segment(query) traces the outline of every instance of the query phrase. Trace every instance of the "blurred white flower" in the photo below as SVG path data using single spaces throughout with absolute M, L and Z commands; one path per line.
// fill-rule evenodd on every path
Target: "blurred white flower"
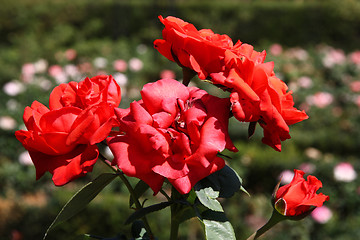
M 93 63 L 96 68 L 100 68 L 101 69 L 106 67 L 108 62 L 108 60 L 106 58 L 102 57 L 98 57 L 94 59 Z
M 344 162 L 337 164 L 334 169 L 334 176 L 335 180 L 345 182 L 351 182 L 355 180 L 357 176 L 357 174 L 353 167 L 350 163 Z
M 297 82 L 300 87 L 308 89 L 308 88 L 312 87 L 313 83 L 312 79 L 311 78 L 306 76 L 303 76 L 299 78 L 298 77 Z
M 307 148 L 305 151 L 305 155 L 309 158 L 316 160 L 319 160 L 322 156 L 322 154 L 318 149 L 310 147 L 311 148 Z
M 344 63 L 346 59 L 346 57 L 343 51 L 339 49 L 331 49 L 325 53 L 325 55 L 322 60 L 324 66 L 330 68 L 334 66 L 335 65 L 340 65 Z
M 47 69 L 48 65 L 48 62 L 44 59 L 38 59 L 40 60 L 36 61 L 33 65 L 36 73 L 45 73 Z
M 53 86 L 53 83 L 49 80 L 45 78 L 39 78 L 38 81 L 39 79 L 39 83 L 38 83 L 41 88 L 45 91 L 46 91 L 50 90 Z
M 289 184 L 292 180 L 294 176 L 294 172 L 295 171 L 285 170 L 279 175 L 279 179 L 281 179 L 281 183 L 284 184 Z
M 12 117 L 8 116 L 0 116 L 0 128 L 4 130 L 12 130 L 16 128 L 17 124 L 17 123 Z
M 126 75 L 122 73 L 118 72 L 119 73 L 115 73 L 113 76 L 113 77 L 118 84 L 118 85 L 122 86 L 126 86 L 126 85 L 128 81 L 128 79 Z
M 129 66 L 130 70 L 134 71 L 135 72 L 140 71 L 143 67 L 143 63 L 140 59 L 136 58 L 133 58 L 129 60 Z
M 328 222 L 332 217 L 332 211 L 327 207 L 323 205 L 323 206 L 315 208 L 311 213 L 312 218 L 317 222 L 321 224 L 324 224 Z
M 3 86 L 3 90 L 7 95 L 12 96 L 16 96 L 21 93 L 25 91 L 25 87 L 23 83 L 19 81 L 15 80 L 11 80 L 13 81 L 8 82 Z
M 66 74 L 67 75 L 73 79 L 77 79 L 80 75 L 79 69 L 73 64 L 68 64 L 64 66 L 64 71 Z
M 33 163 L 29 154 L 28 151 L 23 151 L 25 152 L 22 152 L 19 156 L 18 160 L 20 164 L 28 166 L 29 165 L 33 165 Z
M 19 110 L 20 106 L 20 103 L 14 99 L 9 99 L 6 103 L 6 105 L 7 109 L 11 111 L 15 111 Z

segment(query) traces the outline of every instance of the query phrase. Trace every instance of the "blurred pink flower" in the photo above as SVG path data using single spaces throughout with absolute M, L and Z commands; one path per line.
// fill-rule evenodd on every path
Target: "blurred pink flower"
M 97 68 L 103 69 L 104 68 L 107 66 L 108 60 L 106 58 L 102 57 L 96 57 L 93 61 L 94 66 Z
M 49 67 L 48 71 L 50 76 L 52 76 L 55 80 L 57 84 L 65 83 L 68 80 L 66 75 L 61 66 L 57 65 L 53 65 Z
M 311 96 L 308 96 L 306 99 L 306 100 L 309 105 L 314 105 L 319 108 L 324 108 L 332 103 L 334 99 L 333 95 L 327 92 L 318 92 Z
M 175 72 L 171 70 L 166 70 L 168 69 L 161 71 L 160 74 L 160 79 L 175 79 L 176 77 Z
M 329 48 L 331 49 L 327 51 L 323 59 L 323 62 L 324 66 L 330 68 L 334 66 L 335 65 L 340 65 L 344 63 L 346 59 L 346 57 L 343 51 L 344 50 Z
M 352 62 L 355 64 L 360 66 L 360 51 L 357 51 L 350 53 L 349 57 L 350 56 L 351 63 Z
M 69 61 L 71 61 L 75 59 L 77 55 L 77 51 L 74 49 L 67 49 L 65 52 L 65 58 Z
M 116 71 L 121 72 L 125 72 L 127 69 L 127 62 L 125 60 L 119 59 L 117 61 L 116 59 L 113 63 L 113 66 Z
M 114 74 L 113 77 L 118 84 L 118 85 L 122 86 L 126 86 L 127 82 L 128 84 L 128 79 L 126 75 L 122 73 L 119 72 L 119 73 Z
M 296 47 L 298 48 L 293 48 L 288 50 L 287 53 L 289 57 L 294 58 L 298 60 L 303 61 L 307 60 L 309 55 L 307 51 L 301 48 Z
M 328 222 L 332 217 L 332 211 L 327 207 L 323 205 L 323 206 L 315 208 L 312 212 L 311 215 L 313 219 L 317 222 L 321 224 L 324 224 Z
M 47 69 L 48 65 L 48 62 L 44 59 L 38 59 L 40 60 L 36 61 L 33 65 L 36 73 L 45 73 Z
M 140 71 L 143 67 L 143 63 L 140 59 L 136 58 L 133 58 L 129 60 L 129 66 L 130 70 L 134 71 L 135 72 Z
M 303 171 L 307 174 L 310 174 L 314 173 L 314 172 L 316 168 L 316 166 L 314 164 L 310 163 L 302 163 L 299 167 L 299 169 Z
M 287 185 L 285 184 L 289 184 L 292 180 L 294 176 L 294 171 L 286 170 L 284 170 L 284 172 L 283 170 L 279 176 L 279 179 L 281 179 L 281 183 Z
M 337 164 L 334 169 L 334 176 L 335 180 L 345 182 L 351 182 L 355 180 L 357 176 L 357 174 L 353 167 L 350 163 L 344 162 Z
M 81 72 L 84 73 L 88 73 L 92 71 L 93 69 L 92 64 L 89 62 L 84 62 L 80 64 L 78 65 L 80 66 L 78 66 Z
M 350 87 L 353 92 L 360 92 L 360 81 L 358 80 L 359 81 L 355 81 L 350 83 Z
M 59 65 L 53 65 L 49 67 L 48 71 L 50 76 L 55 77 L 60 75 L 63 74 L 63 70 L 61 66 Z
M 311 78 L 306 76 L 301 76 L 303 77 L 298 78 L 297 82 L 300 87 L 308 89 L 309 88 L 313 86 L 313 82 Z
M 274 44 L 272 44 L 269 49 L 270 54 L 274 56 L 277 56 L 281 54 L 283 50 L 282 46 L 280 44 L 276 43 Z
M 33 63 L 25 63 L 22 67 L 22 80 L 27 83 L 32 82 L 33 78 L 34 75 L 36 71 L 35 67 Z

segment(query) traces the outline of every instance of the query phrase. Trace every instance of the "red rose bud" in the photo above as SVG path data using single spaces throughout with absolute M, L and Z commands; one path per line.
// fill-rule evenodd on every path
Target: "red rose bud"
M 329 200 L 329 196 L 327 196 L 322 193 L 317 194 L 316 192 L 322 187 L 322 183 L 316 177 L 309 175 L 306 180 L 303 178 L 304 172 L 300 170 L 294 170 L 295 174 L 293 180 L 288 184 L 281 187 L 275 191 L 273 198 L 273 203 L 275 210 L 284 216 L 295 217 L 304 217 L 308 215 L 314 208 L 322 206 L 324 202 Z

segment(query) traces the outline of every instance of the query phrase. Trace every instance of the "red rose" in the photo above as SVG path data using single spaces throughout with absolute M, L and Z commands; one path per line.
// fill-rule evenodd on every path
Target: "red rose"
M 55 87 L 50 96 L 49 106 L 51 110 L 57 109 L 68 106 L 74 106 L 79 108 L 84 109 L 90 106 L 104 102 L 109 103 L 112 107 L 116 107 L 120 104 L 121 98 L 121 89 L 112 76 L 103 75 L 99 75 L 91 78 L 87 78 L 80 82 L 72 82 L 65 84 L 60 84 L 59 86 Z
M 156 193 L 160 190 L 165 177 L 182 194 L 188 193 L 195 184 L 203 178 L 220 169 L 224 166 L 224 160 L 216 155 L 226 148 L 232 151 L 236 151 L 228 135 L 228 123 L 230 103 L 228 99 L 223 99 L 212 96 L 197 88 L 189 88 L 175 80 L 165 79 L 152 83 L 146 84 L 141 92 L 142 101 L 131 103 L 129 110 L 116 109 L 116 114 L 120 122 L 121 135 L 108 139 L 108 144 L 115 157 L 113 162 L 127 175 L 139 178 L 146 182 Z
M 63 185 L 91 171 L 98 157 L 98 149 L 95 144 L 105 139 L 110 131 L 115 121 L 112 117 L 113 109 L 105 104 L 101 104 L 90 107 L 85 110 L 75 107 L 65 107 L 55 110 L 50 110 L 39 102 L 35 101 L 30 107 L 26 107 L 24 113 L 23 118 L 28 131 L 20 130 L 15 132 L 15 136 L 29 152 L 36 169 L 36 176 L 38 180 L 47 170 L 52 174 L 54 183 L 58 186 Z
M 288 184 L 279 188 L 275 194 L 275 209 L 283 215 L 286 216 L 297 216 L 311 212 L 314 208 L 322 206 L 325 201 L 329 200 L 329 196 L 327 196 L 321 193 L 317 194 L 317 190 L 322 187 L 322 183 L 316 177 L 309 175 L 306 180 L 303 178 L 304 172 L 300 170 L 294 170 L 295 174 L 293 180 Z
M 231 92 L 230 99 L 232 106 L 232 111 L 236 119 L 247 122 L 259 122 L 264 129 L 264 135 L 263 142 L 278 151 L 281 151 L 281 142 L 290 138 L 288 125 L 290 125 L 308 118 L 304 111 L 300 111 L 293 107 L 294 103 L 290 92 L 286 92 L 287 88 L 286 84 L 276 77 L 273 71 L 273 63 L 264 63 L 266 55 L 266 51 L 260 52 L 254 51 L 252 46 L 247 44 L 242 44 L 239 40 L 234 46 L 231 39 L 226 35 L 214 34 L 211 30 L 205 29 L 198 31 L 193 25 L 173 17 L 168 17 L 164 19 L 160 16 L 160 20 L 165 26 L 163 33 L 163 39 L 159 39 L 155 40 L 154 45 L 159 52 L 170 60 L 177 62 L 180 66 L 194 70 L 202 80 L 209 79 L 212 83 L 221 88 Z
M 236 49 L 242 44 L 239 40 L 234 47 L 231 38 L 226 35 L 215 34 L 209 29 L 203 29 L 199 31 L 191 24 L 184 21 L 178 18 L 170 17 L 164 19 L 161 15 L 159 19 L 165 26 L 163 33 L 163 39 L 158 39 L 154 41 L 154 46 L 159 52 L 170 60 L 176 62 L 182 66 L 193 70 L 198 73 L 199 79 L 205 79 L 211 73 L 224 71 L 225 61 L 225 56 L 234 54 L 230 51 Z

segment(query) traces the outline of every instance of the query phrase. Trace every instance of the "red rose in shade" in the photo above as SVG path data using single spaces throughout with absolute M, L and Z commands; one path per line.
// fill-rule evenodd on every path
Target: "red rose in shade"
M 161 188 L 165 177 L 182 194 L 187 194 L 198 181 L 223 167 L 225 163 L 217 154 L 226 148 L 232 151 L 236 151 L 228 135 L 228 123 L 230 104 L 229 99 L 223 99 L 212 96 L 197 88 L 189 88 L 175 80 L 165 79 L 152 83 L 146 84 L 141 92 L 142 100 L 131 104 L 129 109 L 115 109 L 120 125 L 121 135 L 108 139 L 108 144 L 115 157 L 112 165 L 117 165 L 125 174 L 142 179 L 157 193 Z
M 243 44 L 239 41 L 234 45 L 231 39 L 226 35 L 215 34 L 211 30 L 205 29 L 199 31 L 191 24 L 177 18 L 171 17 L 164 18 L 160 17 L 160 21 L 165 25 L 163 32 L 163 39 L 159 39 L 155 40 L 154 45 L 159 52 L 170 60 L 174 61 L 184 68 L 190 69 L 196 72 L 201 80 L 210 79 L 214 85 L 231 92 L 230 99 L 232 106 L 232 111 L 236 119 L 240 121 L 259 123 L 264 129 L 264 135 L 263 142 L 278 151 L 281 151 L 281 142 L 290 138 L 289 129 L 288 125 L 296 123 L 308 118 L 304 111 L 300 111 L 293 107 L 294 103 L 290 92 L 286 92 L 287 88 L 286 84 L 276 77 L 273 71 L 273 63 L 264 63 L 266 55 L 266 51 L 260 52 L 254 51 L 252 46 L 247 44 Z
M 51 110 L 62 108 L 62 107 L 73 106 L 84 109 L 90 106 L 104 102 L 109 104 L 113 107 L 117 107 L 120 103 L 121 99 L 121 89 L 112 76 L 103 75 L 99 75 L 91 78 L 87 78 L 80 82 L 73 82 L 61 84 L 59 86 L 55 87 L 50 96 L 49 106 Z
M 55 110 L 50 110 L 39 102 L 35 101 L 30 107 L 26 107 L 24 112 L 23 119 L 28 131 L 22 130 L 16 131 L 15 136 L 29 152 L 36 169 L 36 176 L 38 180 L 47 170 L 52 174 L 54 183 L 58 186 L 63 185 L 78 177 L 82 176 L 91 171 L 98 157 L 98 149 L 95 144 L 105 139 L 109 133 L 114 124 L 113 109 L 104 103 L 90 107 L 85 110 L 75 107 L 65 107 Z
M 316 207 L 322 206 L 325 201 L 329 200 L 329 196 L 327 196 L 321 193 L 317 194 L 317 190 L 322 187 L 322 183 L 316 177 L 309 175 L 306 180 L 303 178 L 304 172 L 300 170 L 294 170 L 295 174 L 293 180 L 288 184 L 279 188 L 275 194 L 274 205 L 275 203 L 275 209 L 280 213 L 285 216 L 298 216 L 304 214 L 309 213 Z

